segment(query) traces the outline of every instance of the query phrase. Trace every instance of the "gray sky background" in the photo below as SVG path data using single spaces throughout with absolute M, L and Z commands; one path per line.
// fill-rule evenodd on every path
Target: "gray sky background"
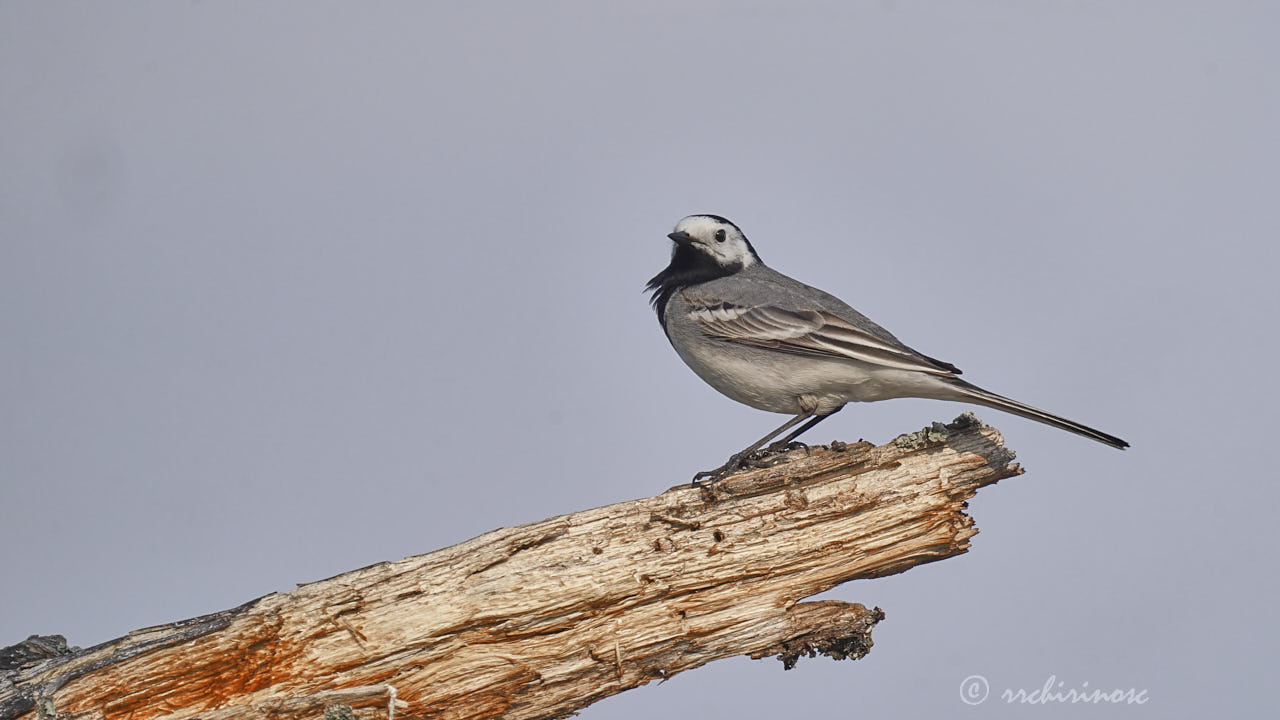
M 640 288 L 667 261 L 669 227 L 685 214 L 711 211 L 737 220 L 770 265 L 842 297 L 922 351 L 960 365 L 972 381 L 1129 439 L 1126 452 L 985 409 L 1029 472 L 982 492 L 970 508 L 981 530 L 969 555 L 830 593 L 886 609 L 872 654 L 856 663 L 729 660 L 598 703 L 583 718 L 770 718 L 820 710 L 837 717 L 1240 717 L 1277 711 L 1273 672 L 1280 666 L 1274 524 L 1280 489 L 1269 447 L 1275 433 L 1280 159 L 1280 5 L 1258 2 L 990 2 L 746 3 L 170 3 L 0 2 L 0 645 L 37 633 L 62 633 L 82 647 L 383 560 L 430 551 L 499 527 L 658 492 L 716 463 L 782 420 L 722 398 L 686 369 L 665 341 Z M 850 407 L 810 438 L 882 441 L 965 410 L 965 405 L 910 400 Z M 1147 706 L 1009 708 L 994 697 L 1003 688 L 1039 688 L 1051 674 L 1071 686 L 1148 689 Z M 960 703 L 959 683 L 973 673 L 988 677 L 994 696 L 976 709 Z

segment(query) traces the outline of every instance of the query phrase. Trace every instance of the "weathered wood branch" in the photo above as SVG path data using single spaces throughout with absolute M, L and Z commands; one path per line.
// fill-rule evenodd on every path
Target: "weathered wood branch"
M 359 717 L 386 717 L 391 693 L 398 694 L 396 718 L 559 718 L 612 694 L 734 655 L 780 656 L 788 668 L 803 654 L 859 658 L 871 647 L 870 631 L 883 614 L 854 603 L 800 601 L 851 579 L 878 577 L 965 552 L 976 530 L 963 508 L 978 488 L 1022 472 L 996 430 L 964 416 L 875 448 L 866 442 L 792 451 L 783 465 L 743 472 L 711 487 L 676 486 L 662 494 L 495 531 L 433 553 L 372 566 L 252 601 L 230 611 L 142 630 L 92 648 L 0 674 L 0 717 L 153 718 L 318 718 L 327 704 L 349 704 Z

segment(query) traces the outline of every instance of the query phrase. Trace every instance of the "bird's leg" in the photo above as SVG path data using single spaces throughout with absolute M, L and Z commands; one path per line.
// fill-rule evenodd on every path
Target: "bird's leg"
M 804 443 L 796 441 L 795 439 L 818 424 L 818 423 L 839 411 L 844 406 L 824 415 L 816 415 L 800 427 L 790 433 L 784 438 L 770 445 L 766 450 L 770 452 L 784 452 L 793 449 L 798 449 L 803 448 L 808 455 L 809 446 Z
M 696 487 L 702 478 L 709 478 L 711 482 L 715 482 L 748 464 L 753 454 L 761 447 L 778 435 L 788 430 L 805 419 L 813 418 L 813 411 L 808 411 L 797 415 L 753 444 L 742 451 L 731 456 L 725 464 L 716 469 L 695 474 L 692 482 Z

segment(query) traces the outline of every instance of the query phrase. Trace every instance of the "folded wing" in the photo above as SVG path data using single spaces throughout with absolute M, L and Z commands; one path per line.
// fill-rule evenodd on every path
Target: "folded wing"
M 689 310 L 689 317 L 702 332 L 710 337 L 750 346 L 807 356 L 854 360 L 885 367 L 951 377 L 960 374 L 959 369 L 952 365 L 920 354 L 903 345 L 878 337 L 827 311 L 809 309 L 795 310 L 769 305 L 746 306 L 723 302 L 713 303 L 695 303 Z

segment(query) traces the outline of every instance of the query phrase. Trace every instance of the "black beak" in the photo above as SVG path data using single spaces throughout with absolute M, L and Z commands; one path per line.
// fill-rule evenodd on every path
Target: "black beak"
M 668 238 L 679 245 L 686 247 L 691 247 L 695 241 L 693 237 L 687 233 L 683 232 L 673 232 L 668 235 Z

